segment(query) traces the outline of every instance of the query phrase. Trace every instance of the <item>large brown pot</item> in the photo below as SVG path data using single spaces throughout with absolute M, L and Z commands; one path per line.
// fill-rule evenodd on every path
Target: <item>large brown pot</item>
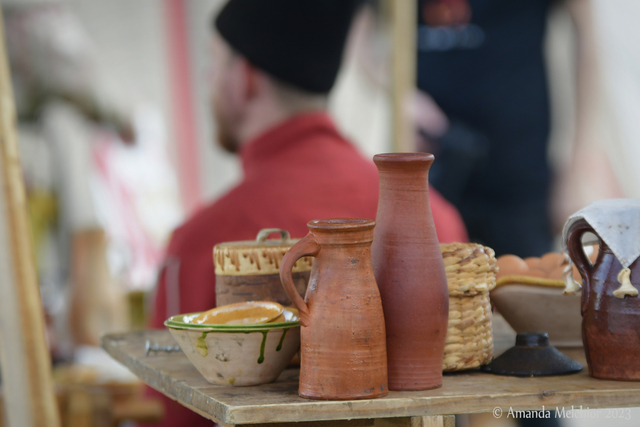
M 384 396 L 388 393 L 387 380 L 387 358 L 385 338 L 385 327 L 380 296 L 374 277 L 371 260 L 371 246 L 375 221 L 363 219 L 327 219 L 308 222 L 309 234 L 292 247 L 283 258 L 280 273 L 283 286 L 300 313 L 301 333 L 301 359 L 299 393 L 303 398 L 343 400 L 372 398 Z M 305 299 L 299 296 L 292 280 L 291 270 L 296 261 L 303 256 L 315 256 Z
M 430 208 L 428 188 L 428 171 L 434 159 L 433 155 L 421 153 L 377 154 L 374 159 L 379 171 L 380 193 L 372 255 L 375 275 L 381 294 L 386 325 L 389 385 L 389 390 L 425 390 L 441 387 L 444 349 L 448 323 L 448 290 L 444 264 Z
M 614 296 L 614 292 L 622 285 L 618 280 L 618 275 L 622 269 L 622 265 L 604 241 L 600 237 L 600 247 L 597 259 L 593 265 L 586 257 L 582 248 L 581 238 L 584 233 L 590 232 L 599 237 L 593 228 L 583 218 L 572 224 L 567 233 L 567 249 L 572 260 L 583 278 L 582 303 L 582 336 L 590 375 L 596 378 L 618 380 L 640 380 L 640 297 L 631 295 L 620 297 Z M 632 285 L 637 288 L 640 275 L 640 259 L 630 265 Z

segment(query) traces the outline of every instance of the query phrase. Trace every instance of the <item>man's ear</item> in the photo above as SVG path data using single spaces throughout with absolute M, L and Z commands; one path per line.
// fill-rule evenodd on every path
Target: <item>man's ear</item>
M 259 71 L 247 60 L 243 59 L 242 64 L 242 69 L 244 77 L 244 95 L 245 99 L 251 99 L 257 95 L 258 89 L 258 75 Z

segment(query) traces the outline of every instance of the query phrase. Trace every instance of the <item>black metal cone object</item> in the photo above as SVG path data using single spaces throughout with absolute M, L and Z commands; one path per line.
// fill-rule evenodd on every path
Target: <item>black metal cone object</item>
M 515 347 L 511 348 L 495 359 L 490 364 L 483 366 L 481 370 L 492 374 L 524 377 L 543 376 L 564 375 L 578 372 L 583 369 L 583 365 L 576 361 L 566 356 L 549 344 L 549 338 L 547 332 L 526 332 L 517 334 Z

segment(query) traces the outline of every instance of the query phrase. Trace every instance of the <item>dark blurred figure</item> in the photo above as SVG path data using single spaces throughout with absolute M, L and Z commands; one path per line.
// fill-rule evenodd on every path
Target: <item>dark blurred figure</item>
M 433 135 L 423 128 L 421 132 L 424 149 L 433 152 L 439 160 L 431 168 L 430 181 L 450 201 L 458 207 L 468 229 L 471 240 L 493 247 L 498 255 L 509 253 L 523 257 L 538 256 L 552 250 L 552 234 L 549 208 L 551 172 L 547 159 L 547 149 L 550 127 L 550 100 L 543 48 L 548 12 L 554 0 L 420 0 L 418 8 L 418 88 L 431 96 L 448 120 L 448 129 L 439 135 Z M 557 418 L 519 420 L 524 427 L 535 426 L 555 427 L 561 425 Z
M 420 0 L 419 5 L 418 59 L 418 88 L 430 95 L 450 121 L 446 134 L 435 137 L 423 129 L 424 148 L 433 151 L 438 159 L 432 168 L 430 179 L 434 186 L 460 210 L 472 240 L 481 242 L 494 248 L 497 255 L 511 253 L 524 257 L 540 255 L 552 249 L 552 236 L 548 208 L 551 172 L 547 159 L 547 147 L 550 125 L 550 103 L 543 48 L 548 12 L 554 0 Z

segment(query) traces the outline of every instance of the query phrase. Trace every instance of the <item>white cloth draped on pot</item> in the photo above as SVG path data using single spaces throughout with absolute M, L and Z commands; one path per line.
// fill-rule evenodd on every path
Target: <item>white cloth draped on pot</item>
M 593 228 L 597 235 L 610 249 L 622 265 L 622 269 L 618 276 L 618 280 L 621 284 L 620 288 L 613 292 L 615 296 L 622 298 L 626 295 L 638 295 L 638 290 L 630 283 L 630 266 L 640 255 L 640 199 L 610 199 L 595 202 L 569 217 L 563 229 L 563 242 L 565 253 L 567 249 L 567 243 L 568 231 L 576 221 L 583 219 Z M 569 276 L 564 278 L 567 285 L 566 293 L 574 292 L 580 288 L 580 284 L 568 282 Z

